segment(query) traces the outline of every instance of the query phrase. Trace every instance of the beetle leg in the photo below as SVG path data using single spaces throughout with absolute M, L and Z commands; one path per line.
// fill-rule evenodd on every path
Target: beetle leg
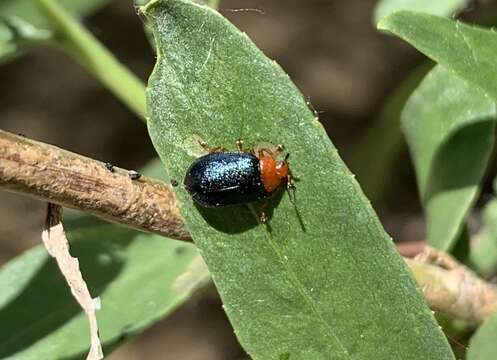
M 228 150 L 224 147 L 211 147 L 205 142 L 201 140 L 198 140 L 199 145 L 206 151 L 209 153 L 223 152 L 227 152 Z
M 243 139 L 237 139 L 236 142 L 236 146 L 239 152 L 244 152 L 243 147 L 243 143 L 244 143 Z
M 291 203 L 295 205 L 296 201 L 296 195 L 295 193 L 296 187 L 293 181 L 293 178 L 291 174 L 288 174 L 286 180 L 286 189 Z
M 261 204 L 261 207 L 258 209 L 260 210 L 259 215 L 259 221 L 262 222 L 260 223 L 266 225 L 269 220 L 269 216 L 268 216 L 266 211 L 267 209 L 268 203 L 267 201 L 263 201 Z
M 266 224 L 268 221 L 268 217 L 265 211 L 262 211 L 260 215 L 260 221 L 262 224 Z
M 268 204 L 267 202 L 263 202 L 260 207 L 260 214 L 259 218 L 261 223 L 266 225 L 269 219 L 266 211 Z
M 228 149 L 224 147 L 213 147 L 215 148 L 211 148 L 209 152 L 211 153 L 222 152 L 228 152 Z
M 254 149 L 250 148 L 244 148 L 243 146 L 244 142 L 243 139 L 237 139 L 236 142 L 236 146 L 238 151 L 242 153 L 250 153 L 254 154 Z
M 274 152 L 267 148 L 260 148 L 258 151 L 258 156 L 259 158 L 264 157 L 274 157 Z
M 288 190 L 291 189 L 295 190 L 296 188 L 293 180 L 293 176 L 290 174 L 288 174 L 286 180 L 286 185 Z

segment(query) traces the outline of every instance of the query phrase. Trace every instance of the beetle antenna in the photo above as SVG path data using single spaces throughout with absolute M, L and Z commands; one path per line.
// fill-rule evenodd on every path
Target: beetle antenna
M 324 112 L 325 111 L 320 111 L 316 110 L 316 109 L 313 105 L 310 100 L 310 97 L 307 97 L 306 104 L 311 111 L 313 112 L 314 116 L 314 117 L 318 119 L 320 114 Z
M 289 187 L 287 187 L 287 191 L 289 198 L 290 202 L 295 206 L 296 206 L 296 200 L 295 191 L 295 187 L 293 186 Z
M 287 163 L 290 155 L 290 153 L 288 153 L 285 155 L 284 162 Z

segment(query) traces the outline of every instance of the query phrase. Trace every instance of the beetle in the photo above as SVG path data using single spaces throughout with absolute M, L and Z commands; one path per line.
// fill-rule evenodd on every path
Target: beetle
M 239 139 L 235 142 L 238 151 L 231 152 L 223 147 L 210 148 L 205 142 L 198 142 L 209 153 L 200 157 L 193 162 L 187 171 L 184 181 L 185 187 L 195 201 L 203 207 L 220 207 L 252 203 L 263 200 L 261 208 L 260 221 L 265 224 L 268 219 L 265 209 L 267 205 L 267 200 L 285 185 L 287 189 L 294 188 L 288 160 L 289 154 L 285 156 L 283 160 L 277 160 L 284 148 L 282 144 L 275 147 L 261 147 L 257 149 L 243 149 L 243 140 Z

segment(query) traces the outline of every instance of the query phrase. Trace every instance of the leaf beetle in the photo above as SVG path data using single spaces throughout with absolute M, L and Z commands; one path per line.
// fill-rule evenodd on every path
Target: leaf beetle
M 243 141 L 240 139 L 236 141 L 237 151 L 230 152 L 224 147 L 211 148 L 204 142 L 198 142 L 209 153 L 196 159 L 187 170 L 184 180 L 185 187 L 195 201 L 203 207 L 220 207 L 252 203 L 263 200 L 261 207 L 260 221 L 265 224 L 268 219 L 265 209 L 267 205 L 267 199 L 276 193 L 284 186 L 288 190 L 294 188 L 288 160 L 289 154 L 287 153 L 283 160 L 277 160 L 284 148 L 282 144 L 275 147 L 260 147 L 256 149 L 243 149 Z

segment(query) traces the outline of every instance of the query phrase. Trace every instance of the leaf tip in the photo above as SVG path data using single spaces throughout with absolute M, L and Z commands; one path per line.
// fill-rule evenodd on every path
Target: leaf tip
M 138 11 L 142 14 L 146 16 L 148 16 L 151 11 L 151 9 L 157 5 L 162 0 L 152 0 L 143 5 L 138 7 Z
M 137 9 L 146 16 L 151 16 L 151 13 L 158 7 L 162 6 L 164 7 L 178 5 L 182 5 L 203 8 L 209 10 L 213 12 L 218 13 L 214 9 L 207 5 L 189 0 L 151 0 Z
M 387 16 L 382 18 L 377 21 L 376 26 L 377 30 L 382 31 L 388 31 L 388 23 L 387 19 L 388 15 Z
M 395 11 L 397 12 L 390 13 L 378 19 L 377 18 L 377 22 L 376 26 L 378 30 L 383 31 L 389 31 L 390 29 L 390 25 L 392 21 L 393 16 L 394 17 L 401 12 L 405 12 L 403 11 Z
M 378 19 L 376 27 L 380 31 L 384 31 L 393 32 L 393 29 L 396 23 L 398 23 L 400 19 L 406 19 L 410 15 L 418 14 L 420 15 L 424 13 L 419 13 L 414 11 L 406 10 L 400 10 L 398 11 L 392 12 Z M 401 20 L 402 22 L 407 20 Z

